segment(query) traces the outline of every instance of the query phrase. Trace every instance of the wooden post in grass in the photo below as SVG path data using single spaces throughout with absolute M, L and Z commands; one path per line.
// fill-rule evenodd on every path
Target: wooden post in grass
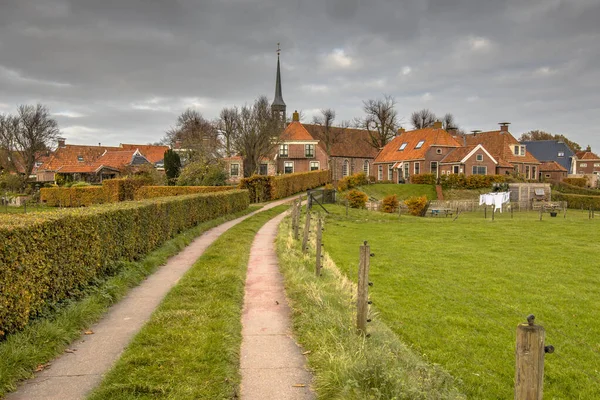
M 515 387 L 514 396 L 514 400 L 542 400 L 543 396 L 543 388 L 544 358 L 545 352 L 552 353 L 554 350 L 553 346 L 544 346 L 545 331 L 543 327 L 538 325 L 534 325 L 534 315 L 527 316 L 528 323 L 518 325 L 516 333 L 516 353 Z
M 542 217 L 543 207 L 540 207 L 539 218 L 540 221 L 542 221 Z
M 511 215 L 511 219 L 513 219 L 513 211 L 514 207 L 512 204 L 510 207 Z
M 322 246 L 322 220 L 320 216 L 317 220 L 316 233 L 316 265 L 315 272 L 317 277 L 321 276 L 322 262 L 321 248 Z
M 303 253 L 306 254 L 306 253 L 308 249 L 308 238 L 310 227 L 311 214 L 309 210 L 307 210 L 304 229 L 303 235 L 302 248 Z
M 364 245 L 360 247 L 360 253 L 358 277 L 357 315 L 357 329 L 359 333 L 366 334 L 367 330 L 366 325 L 368 321 L 368 296 L 369 278 L 370 256 L 370 247 L 366 241 L 364 241 Z
M 293 218 L 293 234 L 294 240 L 299 240 L 299 226 L 301 210 L 301 202 L 299 199 L 295 204 Z
M 485 205 L 484 210 L 484 219 L 487 219 L 487 205 Z

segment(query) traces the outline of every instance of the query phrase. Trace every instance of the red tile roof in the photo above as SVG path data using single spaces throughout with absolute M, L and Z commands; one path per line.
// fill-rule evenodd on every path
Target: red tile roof
M 512 167 L 512 163 L 530 163 L 539 164 L 539 161 L 529 152 L 527 150 L 524 156 L 518 156 L 514 155 L 513 148 L 512 146 L 521 144 L 507 131 L 491 131 L 474 134 L 463 135 L 467 145 L 473 145 L 482 144 L 485 148 L 498 162 L 500 167 Z
M 445 129 L 428 127 L 428 128 L 405 132 L 396 137 L 381 150 L 375 159 L 374 163 L 403 161 L 424 159 L 428 149 L 432 146 L 461 147 L 457 140 L 444 130 Z M 420 141 L 424 141 L 421 147 L 417 149 L 416 146 Z M 399 148 L 404 143 L 406 143 L 404 150 L 400 151 Z
M 120 147 L 125 150 L 134 150 L 139 149 L 140 153 L 149 161 L 154 164 L 164 159 L 164 154 L 169 148 L 168 146 L 148 145 L 126 144 L 121 144 Z
M 562 166 L 555 161 L 551 161 L 547 162 L 542 162 L 539 168 L 540 172 L 567 172 L 567 169 Z
M 599 160 L 600 158 L 599 156 L 594 153 L 590 151 L 586 150 L 582 151 L 580 151 L 575 153 L 576 157 L 580 160 Z
M 130 164 L 137 149 L 135 150 L 127 150 L 109 151 L 104 154 L 98 158 L 94 164 L 97 168 L 101 166 L 110 167 L 120 169 Z
M 64 172 L 64 167 L 72 167 L 84 165 L 91 165 L 105 152 L 111 150 L 119 150 L 119 147 L 97 146 L 67 145 L 64 147 L 59 147 L 38 170 L 57 171 L 61 166 Z M 79 160 L 81 156 L 82 161 Z
M 301 123 L 297 121 L 293 121 L 287 126 L 281 136 L 281 140 L 286 141 L 314 141 L 318 140 L 312 136 Z
M 348 157 L 375 158 L 379 150 L 373 147 L 370 143 L 370 136 L 367 130 L 336 127 L 330 127 L 331 149 L 331 157 Z M 321 147 L 326 150 L 325 141 L 325 131 L 323 126 L 319 125 L 304 124 L 304 126 L 313 137 L 320 140 Z
M 459 147 L 452 150 L 441 160 L 441 163 L 458 163 L 462 161 L 471 151 L 477 147 L 477 145 L 471 145 L 469 146 Z

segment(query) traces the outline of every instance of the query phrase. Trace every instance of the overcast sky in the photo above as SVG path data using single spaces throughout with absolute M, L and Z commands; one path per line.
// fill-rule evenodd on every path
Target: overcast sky
M 408 129 L 410 112 L 427 107 L 437 114 L 453 113 L 462 129 L 494 130 L 499 122 L 509 120 L 514 137 L 535 128 L 562 135 L 600 152 L 600 0 L 102 0 L 0 0 L 0 113 L 14 112 L 18 104 L 42 102 L 51 108 L 69 144 L 116 144 L 157 142 L 185 108 L 195 107 L 208 119 L 215 118 L 223 107 L 250 103 L 262 93 L 272 100 L 274 93 L 277 42 L 281 42 L 283 96 L 289 112 L 303 109 L 306 123 L 323 108 L 335 108 L 338 122 L 362 116 L 362 101 L 392 94 L 397 100 L 397 110 Z

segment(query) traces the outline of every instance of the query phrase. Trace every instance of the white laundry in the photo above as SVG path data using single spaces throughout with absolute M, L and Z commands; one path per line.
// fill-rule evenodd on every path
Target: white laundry
M 510 192 L 498 192 L 485 194 L 480 195 L 480 199 L 479 203 L 480 205 L 484 204 L 487 206 L 494 206 L 494 212 L 500 210 L 498 211 L 502 212 L 502 205 L 510 201 Z

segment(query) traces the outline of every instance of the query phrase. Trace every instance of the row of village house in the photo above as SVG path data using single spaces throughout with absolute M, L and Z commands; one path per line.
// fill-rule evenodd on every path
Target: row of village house
M 600 158 L 589 150 L 574 153 L 565 143 L 558 141 L 519 142 L 510 134 L 507 123 L 502 123 L 499 130 L 462 135 L 444 130 L 440 122 L 436 122 L 432 127 L 409 131 L 400 128 L 395 137 L 383 148 L 376 149 L 370 145 L 369 134 L 364 130 L 344 128 L 332 128 L 329 157 L 325 146 L 323 126 L 300 123 L 298 113 L 294 113 L 292 121 L 284 128 L 277 153 L 264 158 L 259 169 L 260 174 L 271 175 L 327 169 L 332 170 L 332 179 L 337 180 L 358 172 L 363 172 L 378 181 L 409 182 L 411 176 L 422 174 L 433 174 L 437 176 L 453 174 L 477 175 L 506 174 L 518 174 L 524 178 L 532 180 L 560 180 L 570 175 L 587 175 L 595 179 L 600 172 Z M 84 180 L 92 183 L 120 176 L 124 169 L 149 164 L 162 171 L 164 154 L 169 146 L 122 144 L 118 147 L 71 145 L 60 139 L 56 150 L 40 156 L 33 171 L 38 182 L 54 182 L 57 174 L 70 175 L 75 180 Z M 237 183 L 243 174 L 243 159 L 239 156 L 223 158 L 231 183 Z

